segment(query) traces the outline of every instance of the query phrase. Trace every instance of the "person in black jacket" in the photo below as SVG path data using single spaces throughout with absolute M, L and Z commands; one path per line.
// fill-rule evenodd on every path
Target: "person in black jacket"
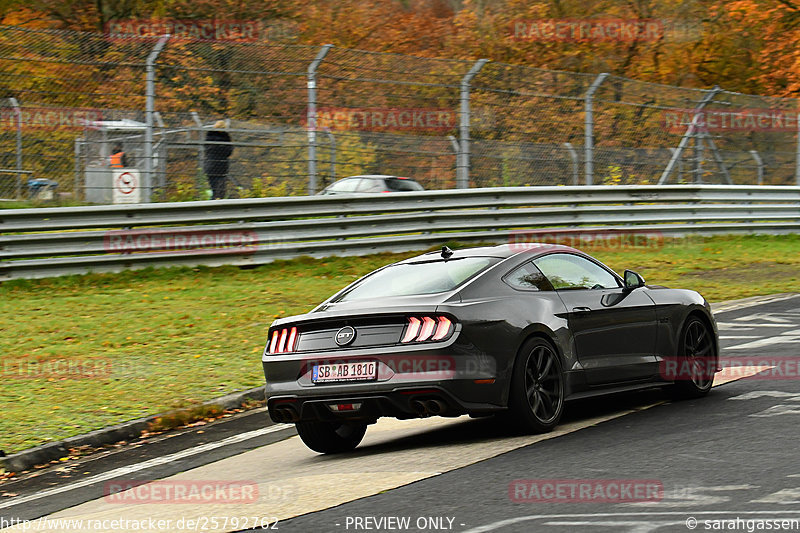
M 209 130 L 206 135 L 205 139 L 206 143 L 204 149 L 205 153 L 204 164 L 204 170 L 208 178 L 210 186 L 212 190 L 212 199 L 220 199 L 226 197 L 227 182 L 227 176 L 229 169 L 229 158 L 233 150 L 230 135 L 224 130 L 225 126 L 225 120 L 218 120 L 214 126 L 214 130 Z

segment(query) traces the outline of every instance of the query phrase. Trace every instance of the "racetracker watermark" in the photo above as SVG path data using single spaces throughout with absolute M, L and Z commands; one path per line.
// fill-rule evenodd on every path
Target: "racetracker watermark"
M 509 33 L 512 39 L 518 41 L 543 42 L 655 42 L 659 41 L 676 42 L 698 41 L 702 36 L 704 30 L 699 22 L 674 19 L 620 19 L 616 18 L 594 19 L 568 19 L 540 19 L 524 20 L 520 19 L 512 21 L 509 28 Z
M 664 496 L 663 483 L 659 480 L 647 479 L 539 479 L 527 480 L 519 479 L 511 482 L 508 488 L 509 499 L 515 503 L 612 503 L 635 502 L 660 502 Z
M 321 131 L 328 130 L 363 131 L 445 131 L 454 129 L 458 123 L 458 115 L 455 110 L 442 108 L 318 108 L 316 114 L 316 125 L 306 124 L 309 128 Z
M 564 245 L 583 250 L 597 249 L 610 250 L 619 250 L 639 248 L 653 249 L 658 250 L 664 246 L 664 235 L 658 231 L 645 231 L 639 232 L 607 230 L 553 229 L 555 230 L 535 230 L 513 231 L 509 234 L 509 246 L 513 249 L 520 251 L 553 244 Z
M 57 380 L 108 379 L 112 373 L 112 360 L 103 358 L 69 359 L 15 358 L 3 360 L 0 366 L 0 380 L 14 379 L 19 380 L 34 380 L 38 379 Z
M 796 132 L 800 126 L 798 110 L 745 108 L 739 109 L 713 110 L 696 111 L 692 109 L 674 109 L 662 111 L 662 128 L 670 133 L 685 134 L 692 124 L 697 132 L 719 132 L 734 131 L 757 132 Z
M 153 481 L 131 480 L 117 480 L 106 482 L 103 489 L 104 499 L 107 503 L 134 504 L 225 504 L 235 503 L 242 504 L 251 504 L 257 502 L 259 497 L 259 488 L 257 483 L 253 481 L 205 480 L 165 480 Z
M 455 377 L 456 373 L 456 362 L 454 357 L 450 356 L 428 355 L 413 355 L 399 356 L 389 356 L 385 361 L 386 366 L 394 372 L 394 379 L 408 380 L 429 379 L 451 379 Z
M 28 130 L 42 129 L 47 130 L 59 130 L 63 129 L 74 130 L 81 130 L 87 128 L 95 128 L 96 123 L 103 120 L 103 111 L 97 109 L 62 107 L 23 107 L 17 108 L 4 106 L 0 110 L 0 130 L 13 130 L 17 128 Z
M 662 378 L 669 381 L 685 381 L 700 378 L 712 378 L 719 368 L 727 379 L 734 378 L 761 380 L 795 380 L 800 379 L 800 359 L 789 357 L 739 357 L 733 358 L 695 357 L 691 358 L 679 357 L 668 357 L 659 362 L 659 373 Z
M 104 237 L 104 248 L 106 252 L 130 254 L 139 253 L 157 253 L 226 254 L 232 253 L 247 254 L 256 252 L 259 244 L 258 235 L 252 230 L 169 230 L 149 229 L 147 230 L 116 230 L 107 232 Z
M 209 41 L 256 42 L 285 40 L 296 35 L 296 28 L 288 21 L 282 21 L 266 23 L 262 21 L 250 20 L 195 20 L 191 19 L 183 20 L 161 19 L 131 19 L 107 22 L 105 29 L 106 35 L 112 39 L 122 39 L 134 37 L 155 37 L 167 35 L 174 39 L 183 39 Z

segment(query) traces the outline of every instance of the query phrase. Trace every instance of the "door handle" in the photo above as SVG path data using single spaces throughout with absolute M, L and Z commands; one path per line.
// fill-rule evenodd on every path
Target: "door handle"
M 572 307 L 572 312 L 577 315 L 583 315 L 588 313 L 592 310 L 588 307 L 574 307 L 573 309 Z

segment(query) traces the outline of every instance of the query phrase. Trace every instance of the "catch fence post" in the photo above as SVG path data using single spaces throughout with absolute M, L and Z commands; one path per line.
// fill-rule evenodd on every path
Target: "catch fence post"
M 155 107 L 155 62 L 170 38 L 169 33 L 160 37 L 147 58 L 146 67 L 146 105 L 145 120 L 146 124 L 145 135 L 144 158 L 144 169 L 141 186 L 143 194 L 142 198 L 142 202 L 149 202 L 152 189 L 153 159 L 153 131 Z
M 462 79 L 460 85 L 460 100 L 459 151 L 457 161 L 456 188 L 469 188 L 469 176 L 470 154 L 469 140 L 470 122 L 470 84 L 472 80 L 489 60 L 487 59 L 479 59 L 472 67 L 469 71 Z
M 16 168 L 17 172 L 16 177 L 16 199 L 19 200 L 22 198 L 22 188 L 21 186 L 23 157 L 22 150 L 22 116 L 19 104 L 16 98 L 12 97 L 8 99 L 15 111 L 16 133 Z
M 333 45 L 327 44 L 322 46 L 314 60 L 309 64 L 307 74 L 307 95 L 308 99 L 307 120 L 308 144 L 308 194 L 313 196 L 316 192 L 317 184 L 317 167 L 316 140 L 317 121 L 316 98 L 316 75 L 318 67 L 325 57 Z
M 589 87 L 584 97 L 585 117 L 584 130 L 584 154 L 585 176 L 585 185 L 593 185 L 594 138 L 594 124 L 593 101 L 594 95 L 598 88 L 609 75 L 609 73 L 600 73 Z

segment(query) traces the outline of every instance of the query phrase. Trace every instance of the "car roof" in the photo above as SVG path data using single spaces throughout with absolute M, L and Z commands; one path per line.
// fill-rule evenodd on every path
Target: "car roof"
M 394 178 L 406 180 L 415 181 L 411 178 L 402 176 L 388 175 L 382 175 L 377 174 L 373 175 L 360 175 L 348 176 L 338 181 L 353 178 L 381 179 Z
M 453 249 L 452 259 L 464 257 L 491 257 L 508 258 L 522 253 L 531 255 L 532 256 L 555 252 L 577 253 L 584 254 L 578 250 L 569 246 L 547 243 L 514 243 L 492 246 Z M 401 263 L 411 263 L 423 260 L 434 260 L 437 256 L 441 258 L 441 251 L 437 250 L 413 257 L 400 262 Z

